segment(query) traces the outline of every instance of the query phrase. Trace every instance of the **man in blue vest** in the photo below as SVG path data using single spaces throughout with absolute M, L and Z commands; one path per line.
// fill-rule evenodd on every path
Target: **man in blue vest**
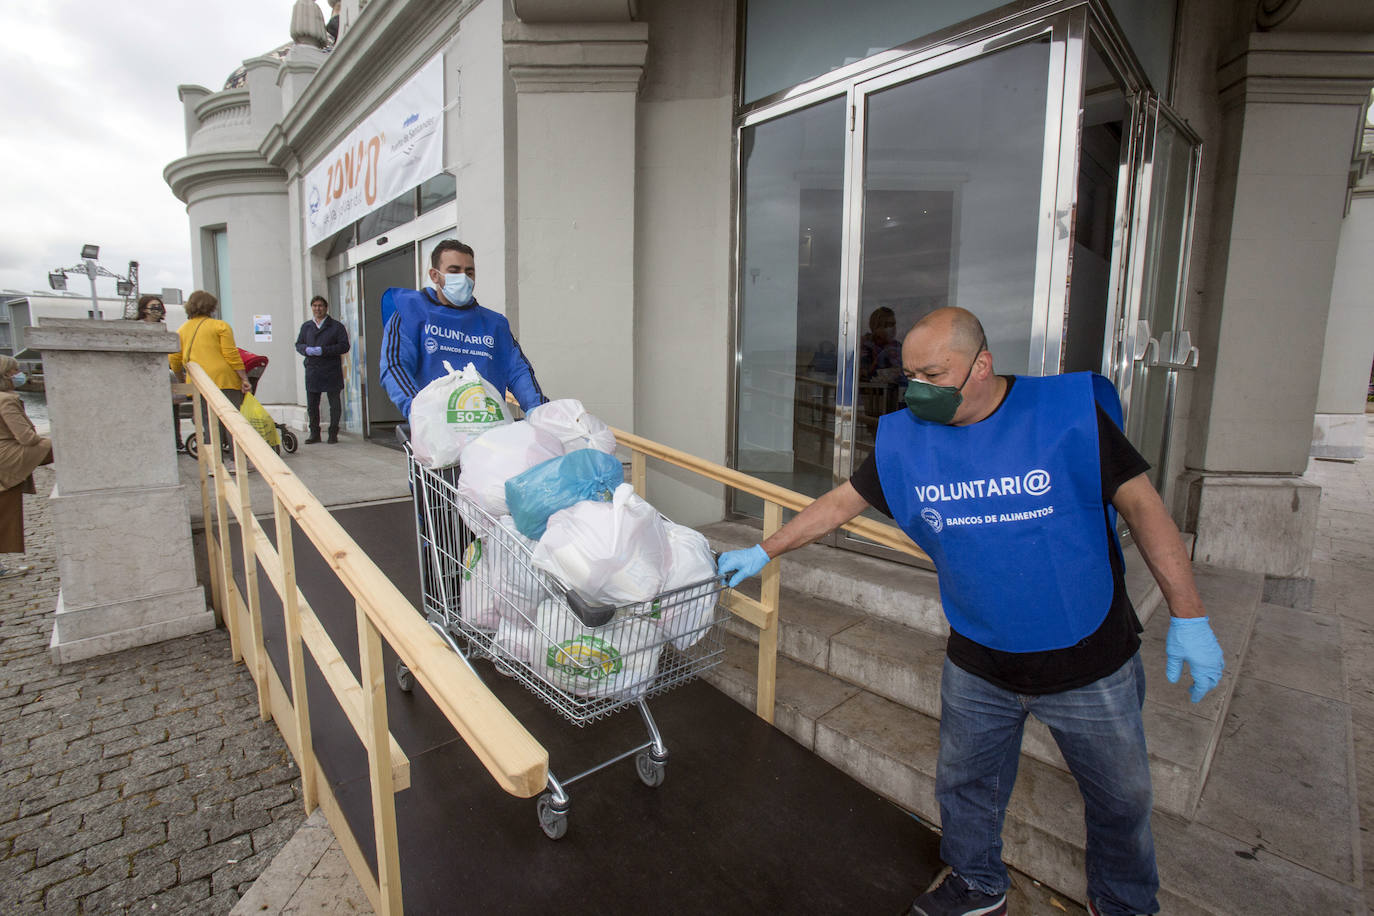
M 512 333 L 506 317 L 479 305 L 474 296 L 476 258 L 471 247 L 455 239 L 439 241 L 432 253 L 428 277 L 434 289 L 412 290 L 391 287 L 382 296 L 382 311 L 386 318 L 381 344 L 379 380 L 398 409 L 409 419 L 412 400 L 428 383 L 445 375 L 444 361 L 459 371 L 469 363 L 500 392 L 511 391 L 526 411 L 546 401 L 531 366 Z
M 1033 713 L 1050 727 L 1084 797 L 1087 834 L 1086 867 L 1090 914 L 1156 913 L 1158 881 L 1150 822 L 1152 792 L 1141 710 L 1145 694 L 1138 621 L 1125 590 L 1114 510 L 1124 517 L 1172 612 L 1165 674 L 1175 683 L 1187 663 L 1196 703 L 1218 682 L 1225 662 L 1204 610 L 1178 530 L 1144 472 L 1150 467 L 1119 430 L 1120 404 L 1108 380 L 1087 372 L 1037 378 L 996 375 L 980 321 L 963 309 L 945 308 L 924 317 L 906 337 L 902 350 L 907 409 L 880 418 L 873 456 L 847 481 L 819 499 L 759 546 L 723 554 L 718 567 L 734 587 L 781 554 L 816 540 L 873 506 L 892 517 L 935 562 L 950 633 L 942 675 L 940 741 L 936 791 L 943 829 L 941 856 L 952 869 L 942 882 L 913 902 L 913 916 L 1004 916 L 1009 878 L 1001 859 L 1001 828 L 1015 778 L 1026 714 Z

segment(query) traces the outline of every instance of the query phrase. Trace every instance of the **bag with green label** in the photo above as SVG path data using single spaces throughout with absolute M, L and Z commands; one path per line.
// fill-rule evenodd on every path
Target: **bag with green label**
M 444 361 L 447 374 L 429 383 L 413 398 L 409 419 L 411 427 L 410 439 L 415 458 L 426 467 L 443 468 L 456 464 L 468 443 L 486 431 L 512 422 L 510 409 L 501 392 L 483 378 L 471 362 L 460 372 Z
M 564 602 L 552 599 L 541 602 L 537 611 L 533 657 L 531 663 L 542 678 L 568 692 L 583 697 L 632 697 L 646 692 L 656 677 L 662 642 L 655 624 L 639 616 L 624 616 L 604 627 L 588 628 Z

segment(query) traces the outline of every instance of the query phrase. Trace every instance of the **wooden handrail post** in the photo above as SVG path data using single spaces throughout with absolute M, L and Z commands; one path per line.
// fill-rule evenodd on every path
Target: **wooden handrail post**
M 203 530 L 206 542 L 207 561 L 211 580 L 212 601 L 219 620 L 228 628 L 229 624 L 225 610 L 227 605 L 218 554 L 218 544 L 213 534 L 208 481 L 209 461 L 206 447 L 197 448 L 197 464 L 200 486 Z M 198 392 L 192 395 L 193 415 L 193 433 L 202 447 L 206 442 L 204 417 L 207 408 Z
M 261 718 L 271 721 L 272 713 L 266 667 L 268 663 L 264 640 L 258 584 L 258 563 L 255 546 L 255 530 L 248 476 L 249 461 L 243 451 L 242 444 L 234 440 L 234 451 L 239 509 L 239 523 L 245 575 L 245 597 L 248 605 L 249 625 L 253 649 L 253 674 L 256 682 Z
M 762 571 L 760 602 L 770 613 L 768 626 L 760 629 L 759 640 L 759 656 L 757 670 L 757 698 L 756 713 L 770 724 L 774 721 L 779 620 L 780 562 L 772 561 Z M 782 527 L 782 505 L 766 500 L 764 515 L 764 535 L 765 539 Z
M 642 498 L 646 498 L 647 479 L 646 460 L 645 453 L 631 447 L 631 482 L 635 492 Z
M 229 525 L 228 486 L 226 482 L 226 470 L 222 458 L 220 427 L 215 412 L 210 409 L 205 417 L 206 429 L 198 442 L 202 458 L 207 457 L 215 479 L 214 488 L 221 586 L 224 592 L 226 625 L 230 632 L 232 657 L 235 662 L 243 660 L 243 648 L 241 644 L 240 623 L 235 605 L 230 596 L 230 584 L 233 579 L 232 554 L 229 537 Z
M 385 668 L 380 633 L 370 618 L 363 603 L 359 600 L 356 605 L 361 684 L 364 695 L 364 739 L 369 763 L 380 909 L 383 916 L 402 913 L 402 902 L 398 842 L 385 689 Z
M 289 513 L 279 497 L 274 493 L 274 514 L 278 555 L 282 574 L 282 586 L 279 591 L 282 598 L 292 704 L 298 739 L 298 764 L 302 779 L 302 793 L 307 816 L 317 807 L 316 769 L 313 748 L 305 672 L 291 524 Z

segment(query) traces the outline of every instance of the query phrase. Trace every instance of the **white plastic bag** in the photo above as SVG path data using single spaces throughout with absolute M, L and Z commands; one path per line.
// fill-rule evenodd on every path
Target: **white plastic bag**
M 639 617 L 626 617 L 600 628 L 589 628 L 560 600 L 546 600 L 538 606 L 534 654 L 531 663 L 539 675 L 567 692 L 586 697 L 602 697 L 632 695 L 646 691 L 655 677 L 662 646 L 655 625 Z
M 604 422 L 588 412 L 578 399 L 560 399 L 547 402 L 532 409 L 526 415 L 526 421 L 555 436 L 562 442 L 565 453 L 584 448 L 593 448 L 613 455 L 616 449 L 615 436 Z
M 693 585 L 698 588 L 665 598 L 660 622 L 665 638 L 671 639 L 677 649 L 685 651 L 695 644 L 708 632 L 707 627 L 711 623 L 720 593 L 711 583 L 700 585 L 704 580 L 713 580 L 716 575 L 716 566 L 706 537 L 693 529 L 668 522 L 666 527 L 671 556 L 669 571 L 662 589 L 667 592 Z
M 536 639 L 536 629 L 523 618 L 514 619 L 502 616 L 496 629 L 495 645 L 498 652 L 526 664 L 531 662 Z M 531 608 L 531 619 L 534 619 L 534 610 Z
M 637 495 L 630 484 L 618 486 L 611 502 L 583 501 L 553 514 L 533 554 L 532 563 L 580 593 L 589 603 L 619 605 L 646 601 L 662 591 L 670 556 L 664 521 L 654 508 Z
M 470 441 L 489 429 L 513 423 L 502 393 L 483 378 L 471 362 L 460 372 L 444 361 L 447 374 L 430 382 L 412 400 L 409 418 L 411 446 L 417 460 L 426 467 L 443 468 L 457 463 L 462 452 Z
M 561 445 L 555 437 L 524 422 L 493 428 L 467 444 L 462 453 L 458 493 L 496 517 L 508 515 L 505 486 L 507 480 L 540 463 L 562 455 Z
M 535 573 L 530 567 L 530 554 L 538 543 L 519 533 L 511 516 L 507 515 L 499 518 L 499 529 L 490 537 L 497 551 L 493 559 L 493 586 L 499 598 L 497 612 L 503 621 L 510 620 L 528 628 L 534 622 L 537 605 L 545 593 Z
M 499 547 L 489 532 L 473 530 L 470 524 L 469 528 L 475 535 L 463 551 L 460 572 L 460 600 L 459 617 L 471 626 L 488 631 L 496 630 L 500 621 L 498 593 L 494 589 L 495 584 L 493 575 L 499 567 L 496 557 Z

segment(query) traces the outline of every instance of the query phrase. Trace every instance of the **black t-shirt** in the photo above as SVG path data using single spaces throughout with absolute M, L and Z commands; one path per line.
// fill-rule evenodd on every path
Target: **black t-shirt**
M 1125 589 L 1124 568 L 1116 550 L 1108 548 L 1114 585 L 1112 605 L 1099 629 L 1071 647 L 1045 651 L 1020 653 L 995 650 L 970 640 L 951 629 L 946 651 L 951 661 L 963 669 L 1005 689 L 1029 695 L 1054 693 L 1081 687 L 1114 672 L 1134 655 L 1140 644 L 1141 626 Z M 1097 411 L 1103 507 L 1103 537 L 1109 539 L 1111 530 L 1107 509 L 1119 486 L 1149 469 L 1150 465 L 1131 444 L 1117 426 L 1099 407 Z M 868 504 L 891 517 L 872 454 L 849 480 Z M 1009 394 L 1015 377 L 1006 377 Z

